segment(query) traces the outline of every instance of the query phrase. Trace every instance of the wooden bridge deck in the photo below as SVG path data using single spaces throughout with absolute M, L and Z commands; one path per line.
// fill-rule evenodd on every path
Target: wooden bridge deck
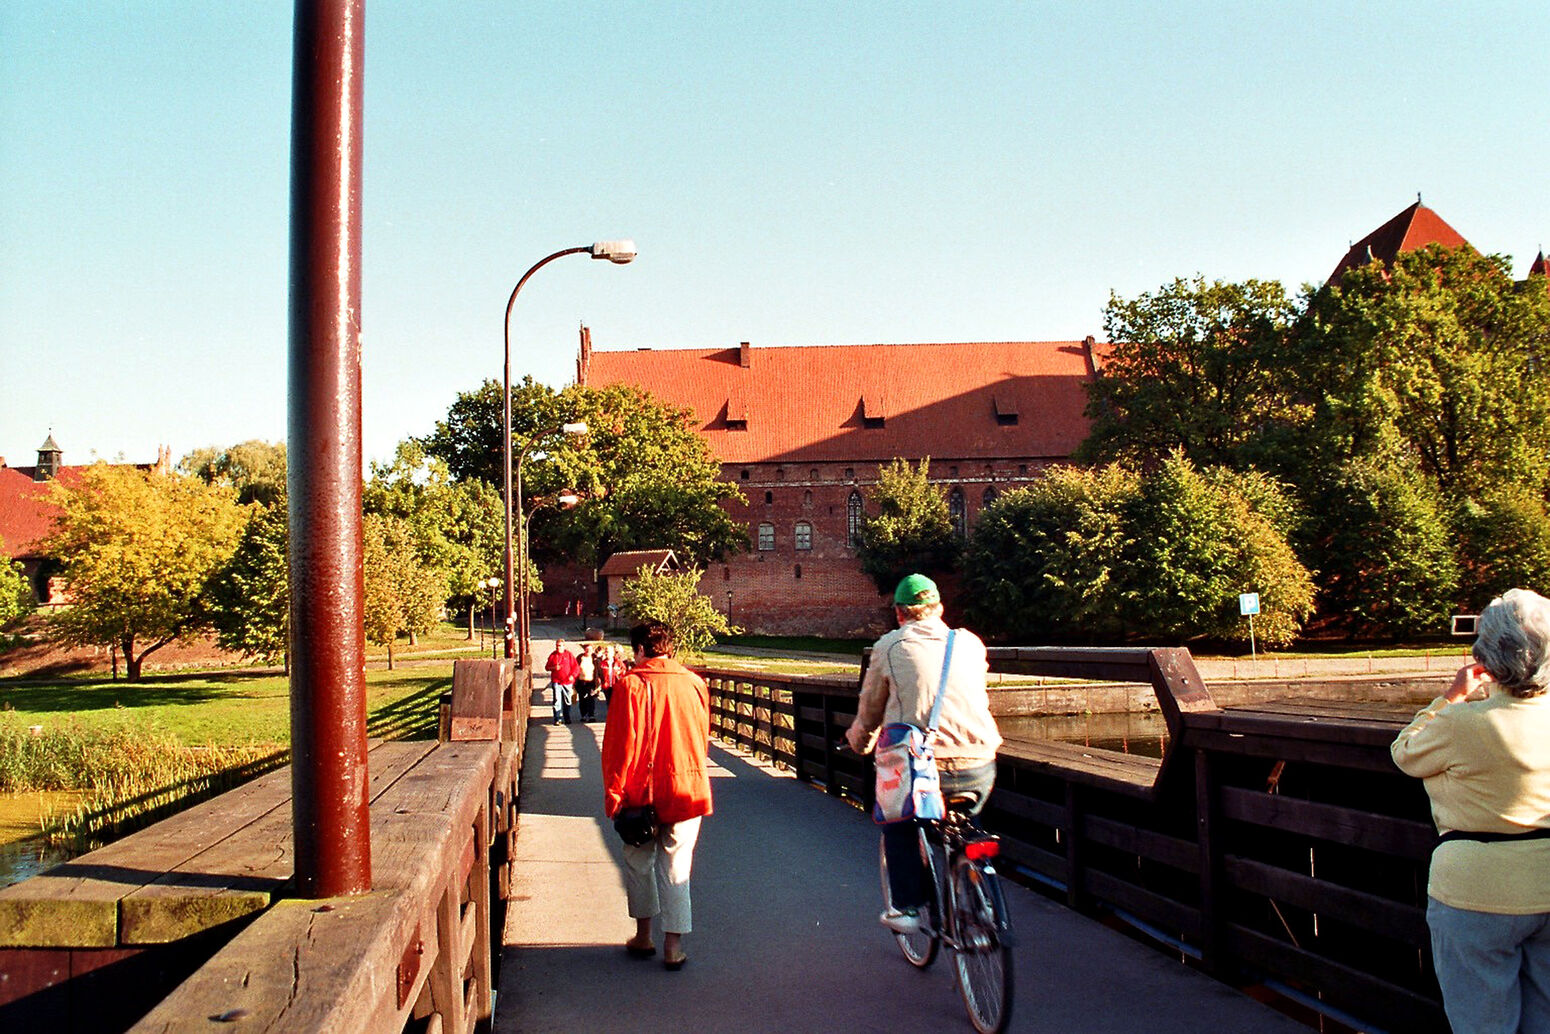
M 506 924 L 494 1030 L 503 1034 L 572 1031 L 635 1033 L 649 1014 L 651 1029 L 787 1034 L 793 1031 L 970 1030 L 944 958 L 925 974 L 908 967 L 881 926 L 876 827 L 864 813 L 743 752 L 712 745 L 715 814 L 705 821 L 696 855 L 693 888 L 694 931 L 684 941 L 691 960 L 682 972 L 666 972 L 658 961 L 630 960 L 621 947 L 634 925 L 627 917 L 616 836 L 601 814 L 600 724 L 554 727 L 535 723 L 529 732 L 511 909 Z M 1009 891 L 1020 941 L 1016 951 L 1016 1005 L 1010 1030 L 1024 1032 L 1305 1032 L 1308 1028 L 1175 960 L 1022 887 Z

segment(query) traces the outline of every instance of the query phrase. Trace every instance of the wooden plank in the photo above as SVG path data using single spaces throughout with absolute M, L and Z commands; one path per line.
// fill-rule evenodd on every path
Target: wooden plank
M 228 836 L 232 831 L 286 805 L 290 794 L 289 767 L 266 774 L 214 799 L 206 801 L 115 842 L 0 891 L 0 946 L 112 947 L 118 943 L 120 900 Z
M 290 879 L 294 870 L 292 813 L 289 807 L 276 808 L 150 883 L 126 895 L 120 903 L 120 942 L 126 944 L 167 943 L 267 907 L 274 893 Z M 384 743 L 368 754 L 369 776 L 368 799 L 374 800 L 436 747 L 429 740 Z
M 1129 882 L 1111 874 L 1096 870 L 1088 870 L 1085 874 L 1083 891 L 1090 898 L 1108 906 L 1121 909 L 1148 923 L 1174 934 L 1189 942 L 1198 942 L 1202 925 L 1199 911 L 1185 904 Z
M 1236 888 L 1269 898 L 1283 905 L 1290 905 L 1337 919 L 1343 923 L 1385 936 L 1416 948 L 1427 948 L 1430 942 L 1424 907 L 1388 899 L 1251 859 L 1229 855 L 1224 858 L 1224 869 Z
M 450 734 L 452 741 L 499 739 L 501 714 L 512 678 L 513 661 L 504 659 L 459 659 L 454 662 Z
M 1383 1029 L 1416 1034 L 1448 1034 L 1449 1028 L 1440 1003 L 1418 992 L 1389 982 L 1241 926 L 1231 925 L 1227 931 L 1229 947 L 1245 965 L 1297 985 L 1317 990 L 1326 1002 L 1361 1016 L 1379 1017 Z
M 1393 774 L 1397 772 L 1388 751 L 1388 743 L 1372 744 L 1323 740 L 1307 735 L 1292 737 L 1272 735 L 1265 729 L 1247 733 L 1220 729 L 1198 728 L 1188 724 L 1175 745 L 1181 748 L 1198 748 L 1223 753 L 1254 756 L 1364 771 Z
M 1135 797 L 1151 798 L 1161 765 L 1160 759 L 1140 757 L 1049 740 L 1009 740 L 1003 743 L 1000 754 L 1003 759 L 1011 759 L 1037 769 L 1045 769 L 1059 778 L 1082 783 Z
M 1427 859 L 1438 839 L 1432 824 L 1367 811 L 1234 787 L 1224 787 L 1222 791 L 1223 814 L 1233 820 L 1300 833 L 1314 838 L 1418 861 Z
M 1084 832 L 1091 841 L 1189 873 L 1199 873 L 1199 856 L 1195 842 L 1145 829 L 1137 826 L 1089 813 L 1085 819 Z

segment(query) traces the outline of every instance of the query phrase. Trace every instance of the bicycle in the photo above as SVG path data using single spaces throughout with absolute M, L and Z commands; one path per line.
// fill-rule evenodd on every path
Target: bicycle
M 928 889 L 928 901 L 921 911 L 921 927 L 916 933 L 893 933 L 905 959 L 918 968 L 930 967 L 943 943 L 953 951 L 956 984 L 972 1025 L 979 1034 L 1001 1034 L 1010 1018 L 1013 1004 L 1013 970 L 1011 953 L 1015 939 L 1006 902 L 993 864 L 1000 847 L 1000 839 L 976 827 L 965 809 L 974 802 L 972 797 L 949 797 L 946 819 L 919 823 L 918 836 Z M 892 907 L 885 852 L 880 841 L 881 880 L 885 901 Z

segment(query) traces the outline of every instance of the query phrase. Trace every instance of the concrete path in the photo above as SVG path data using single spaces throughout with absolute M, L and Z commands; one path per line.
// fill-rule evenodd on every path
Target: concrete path
M 633 929 L 618 868 L 621 848 L 602 812 L 599 766 L 602 724 L 551 727 L 547 690 L 536 695 L 523 776 L 514 895 L 506 924 L 495 1028 L 501 1034 L 586 1031 L 590 1034 L 691 1031 L 783 1034 L 970 1030 L 945 957 L 924 973 L 907 965 L 875 917 L 880 908 L 876 827 L 859 811 L 732 749 L 711 746 L 716 813 L 704 823 L 695 861 L 693 900 L 695 931 L 684 939 L 691 962 L 678 974 L 665 971 L 658 960 L 632 961 L 621 947 Z M 1307 1028 L 1158 952 L 1015 885 L 1009 892 L 1016 931 L 1016 1001 L 1010 1031 L 1115 1034 L 1217 1031 L 1306 1033 Z

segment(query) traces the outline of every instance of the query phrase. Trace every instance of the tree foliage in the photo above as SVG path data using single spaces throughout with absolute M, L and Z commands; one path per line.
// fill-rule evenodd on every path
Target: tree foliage
M 1480 498 L 1463 501 L 1453 521 L 1460 539 L 1460 582 L 1457 594 L 1462 612 L 1479 613 L 1490 600 L 1514 587 L 1550 587 L 1550 513 L 1543 496 L 1519 485 L 1506 484 L 1485 491 Z
M 221 648 L 272 662 L 289 653 L 289 591 L 288 514 L 284 502 L 268 505 L 257 504 L 250 509 L 241 537 L 232 556 L 211 578 L 208 597 L 216 639 Z
M 3 551 L 3 541 L 0 541 L 0 628 L 32 612 L 36 605 L 32 591 L 24 575 L 21 563 L 13 560 Z
M 592 566 L 617 551 L 667 547 L 691 561 L 704 562 L 747 547 L 746 534 L 721 505 L 741 498 L 734 487 L 719 479 L 719 466 L 708 446 L 691 428 L 689 410 L 673 408 L 632 386 L 616 385 L 603 388 L 572 386 L 558 393 L 527 378 L 512 390 L 513 463 L 527 451 L 520 470 L 524 507 L 568 489 L 580 490 L 584 501 L 572 510 L 536 508 L 531 523 L 532 552 L 539 557 L 563 556 Z M 502 484 L 501 385 L 489 380 L 476 391 L 461 394 L 424 443 L 427 453 L 444 460 L 453 479 L 481 478 L 491 484 Z M 560 433 L 563 423 L 585 421 L 589 433 L 578 437 Z
M 1292 505 L 1273 482 L 1220 469 L 1201 472 L 1177 452 L 1152 471 L 1141 475 L 1116 464 L 1090 469 L 1052 467 L 1028 488 L 1006 494 L 983 514 L 971 539 L 963 568 L 972 619 L 988 631 L 1024 640 L 1045 638 L 1085 640 L 1142 637 L 1175 642 L 1203 638 L 1248 642 L 1250 625 L 1238 613 L 1239 593 L 1259 592 L 1262 610 L 1253 632 L 1272 645 L 1290 642 L 1312 611 L 1313 583 L 1275 524 L 1291 518 Z M 1269 503 L 1267 515 L 1255 506 Z
M 367 641 L 387 647 L 389 669 L 394 665 L 393 649 L 399 635 L 408 635 L 411 639 L 434 628 L 439 619 L 446 594 L 446 576 L 440 568 L 424 564 L 415 551 L 412 527 L 403 519 L 383 514 L 367 514 L 362 521 L 364 582 L 364 628 Z
M 1093 424 L 1080 456 L 1088 462 L 1121 460 L 1144 465 L 1160 462 L 1176 449 L 1200 465 L 1243 464 L 1265 422 L 1285 415 L 1289 398 L 1277 375 L 1277 356 L 1298 311 L 1277 281 L 1250 280 L 1239 284 L 1178 279 L 1154 292 L 1128 301 L 1112 295 L 1105 309 L 1104 324 L 1111 346 L 1100 375 L 1089 384 L 1088 414 Z
M 671 629 L 680 654 L 699 655 L 719 636 L 735 634 L 740 630 L 730 624 L 726 615 L 715 609 L 712 599 L 699 592 L 698 585 L 703 572 L 695 567 L 678 573 L 670 572 L 658 573 L 643 565 L 632 579 L 626 580 L 621 591 L 621 612 L 632 624 L 657 620 Z
M 867 492 L 871 504 L 863 518 L 858 556 L 863 570 L 872 578 L 880 593 L 890 594 L 901 578 L 915 571 L 938 577 L 954 569 L 961 549 L 943 490 L 928 481 L 930 458 L 925 457 L 916 468 L 900 457 L 880 468 L 877 483 Z
M 169 643 L 190 638 L 207 627 L 211 616 L 203 595 L 209 578 L 233 555 L 244 520 L 229 488 L 207 485 L 198 479 L 100 463 L 86 470 L 73 488 L 53 482 L 53 500 L 61 509 L 46 548 L 60 562 L 72 603 L 52 620 L 51 628 L 59 640 L 68 645 L 117 646 L 124 655 L 129 679 L 138 680 L 145 657 Z
M 268 506 L 284 501 L 287 489 L 287 455 L 285 442 L 270 443 L 254 439 L 223 449 L 213 446 L 197 449 L 182 458 L 177 465 L 180 471 L 197 477 L 209 484 L 233 488 L 238 502 L 244 504 L 255 502 Z

